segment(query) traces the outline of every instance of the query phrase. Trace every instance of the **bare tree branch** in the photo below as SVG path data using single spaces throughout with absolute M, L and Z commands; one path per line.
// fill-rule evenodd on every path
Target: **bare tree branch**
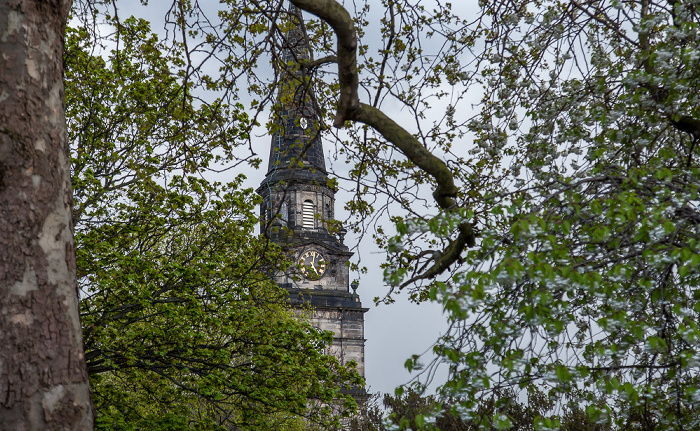
M 357 48 L 357 36 L 353 21 L 349 13 L 339 4 L 333 0 L 291 0 L 294 5 L 314 14 L 328 23 L 335 31 L 337 38 L 337 59 L 340 88 L 340 96 L 334 126 L 338 128 L 343 127 L 346 121 L 356 121 L 372 127 L 397 148 L 414 164 L 433 177 L 437 185 L 432 195 L 442 210 L 453 210 L 456 205 L 455 199 L 459 190 L 455 184 L 453 176 L 446 164 L 427 149 L 411 134 L 377 108 L 360 102 L 358 93 Z M 475 245 L 475 237 L 471 223 L 462 223 L 459 227 L 458 237 L 452 240 L 442 253 L 436 253 L 434 265 L 421 275 L 409 280 L 409 283 L 421 279 L 431 278 L 441 273 L 457 260 L 464 247 Z

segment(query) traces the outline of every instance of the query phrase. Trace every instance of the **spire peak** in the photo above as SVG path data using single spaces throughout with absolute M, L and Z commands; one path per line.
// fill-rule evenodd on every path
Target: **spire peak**
M 312 180 L 325 183 L 327 177 L 320 131 L 320 118 L 317 111 L 317 103 L 310 78 L 303 69 L 302 63 L 312 58 L 300 9 L 290 2 L 288 10 L 290 14 L 289 20 L 293 22 L 283 41 L 282 61 L 278 62 L 278 72 L 280 77 L 277 89 L 277 101 L 273 119 L 274 124 L 271 142 L 270 157 L 266 182 L 276 182 L 292 178 Z

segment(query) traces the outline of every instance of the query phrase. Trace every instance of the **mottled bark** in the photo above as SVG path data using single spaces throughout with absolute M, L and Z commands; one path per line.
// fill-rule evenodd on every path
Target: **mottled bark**
M 412 135 L 378 109 L 360 102 L 358 90 L 359 80 L 357 66 L 357 37 L 352 17 L 336 0 L 290 0 L 294 5 L 315 15 L 327 22 L 333 29 L 337 37 L 337 57 L 339 84 L 339 100 L 334 126 L 342 128 L 346 121 L 357 121 L 372 127 L 397 148 L 414 164 L 433 177 L 437 185 L 433 195 L 439 207 L 448 211 L 455 208 L 455 198 L 458 193 L 452 174 L 446 164 L 428 150 Z M 443 251 L 435 254 L 433 264 L 428 270 L 404 283 L 401 288 L 420 279 L 431 278 L 437 276 L 458 260 L 465 247 L 475 245 L 475 237 L 471 223 L 461 223 L 457 235 Z
M 0 0 L 0 341 L 0 430 L 84 430 L 93 428 L 93 415 L 80 331 L 71 212 L 72 199 L 65 117 L 63 81 L 63 36 L 71 0 Z

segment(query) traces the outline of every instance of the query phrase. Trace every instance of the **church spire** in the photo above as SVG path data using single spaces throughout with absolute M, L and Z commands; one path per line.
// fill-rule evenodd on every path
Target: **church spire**
M 350 259 L 353 254 L 343 242 L 345 231 L 339 228 L 335 217 L 335 189 L 330 185 L 326 171 L 320 132 L 321 120 L 311 85 L 311 79 L 303 68 L 303 63 L 312 58 L 299 9 L 291 5 L 288 10 L 289 22 L 282 55 L 276 62 L 279 79 L 276 108 L 274 113 L 269 168 L 265 178 L 257 191 L 262 198 L 260 208 L 262 232 L 288 252 L 296 265 L 273 275 L 280 288 L 288 289 L 290 303 L 307 313 L 310 308 L 313 314 L 311 319 L 318 328 L 334 332 L 332 351 L 343 365 L 354 361 L 360 374 L 364 376 L 364 309 L 358 295 L 350 290 Z M 359 404 L 367 398 L 363 388 L 354 388 L 352 392 Z
M 293 179 L 308 180 L 323 184 L 328 181 L 319 126 L 320 120 L 317 110 L 317 105 L 310 79 L 302 68 L 304 62 L 312 59 L 312 54 L 307 42 L 307 38 L 300 9 L 290 3 L 288 11 L 290 28 L 286 35 L 283 46 L 283 54 L 279 66 L 280 77 L 277 92 L 277 110 L 274 114 L 274 131 L 272 135 L 270 155 L 266 182 L 271 183 Z

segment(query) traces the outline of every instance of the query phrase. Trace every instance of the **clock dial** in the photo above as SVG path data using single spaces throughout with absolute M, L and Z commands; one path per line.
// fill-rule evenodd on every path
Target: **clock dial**
M 326 270 L 326 262 L 324 256 L 319 252 L 315 250 L 307 250 L 301 254 L 298 263 L 301 267 L 301 272 L 307 279 L 316 280 L 322 277 Z

